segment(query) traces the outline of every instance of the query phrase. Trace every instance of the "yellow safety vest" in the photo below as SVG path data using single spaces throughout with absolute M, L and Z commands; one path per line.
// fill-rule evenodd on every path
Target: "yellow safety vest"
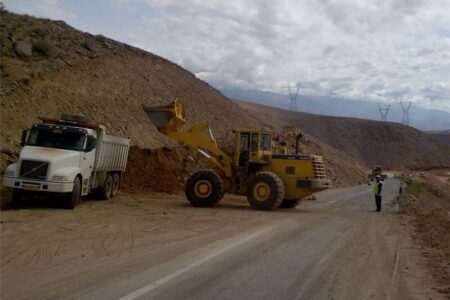
M 380 195 L 380 191 L 379 184 L 381 184 L 381 182 L 376 182 L 374 187 L 373 189 L 374 195 Z

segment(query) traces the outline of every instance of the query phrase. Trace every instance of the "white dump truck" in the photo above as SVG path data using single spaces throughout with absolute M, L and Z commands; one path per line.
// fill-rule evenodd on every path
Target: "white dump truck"
M 130 143 L 130 139 L 108 135 L 104 126 L 92 123 L 86 117 L 73 115 L 63 114 L 60 119 L 41 117 L 42 123 L 33 124 L 31 128 L 23 131 L 21 144 L 22 148 L 18 161 L 8 166 L 3 178 L 3 185 L 13 189 L 13 201 L 17 202 L 26 193 L 63 193 L 66 208 L 73 209 L 81 197 L 94 192 L 102 199 L 107 199 L 115 196 L 120 186 L 122 176 L 126 168 Z

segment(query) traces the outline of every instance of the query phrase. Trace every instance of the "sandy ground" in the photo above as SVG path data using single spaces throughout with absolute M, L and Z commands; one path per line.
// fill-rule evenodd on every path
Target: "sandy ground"
M 372 213 L 373 204 L 370 198 L 370 187 L 363 186 L 325 191 L 318 195 L 318 200 L 305 202 L 297 209 L 268 212 L 253 211 L 241 197 L 228 196 L 214 209 L 201 209 L 190 207 L 182 195 L 152 194 L 122 194 L 109 201 L 86 201 L 72 211 L 55 208 L 54 203 L 48 202 L 48 207 L 34 206 L 29 203 L 19 209 L 2 212 L 1 267 L 2 299 L 55 299 L 68 298 L 91 299 L 114 299 L 147 285 L 149 280 L 183 270 L 183 265 L 191 266 L 201 257 L 213 257 L 214 251 L 227 251 L 219 256 L 237 265 L 231 270 L 213 259 L 178 276 L 143 299 L 175 299 L 182 297 L 201 299 L 216 298 L 259 298 L 254 289 L 261 289 L 261 282 L 250 280 L 245 288 L 246 294 L 235 288 L 237 280 L 247 281 L 254 276 L 254 272 L 264 274 L 266 267 L 283 273 L 288 270 L 291 287 L 288 294 L 279 294 L 281 299 L 303 298 L 314 299 L 351 299 L 360 298 L 383 299 L 439 299 L 440 295 L 433 290 L 434 283 L 423 269 L 423 261 L 419 250 L 410 239 L 411 231 L 407 217 L 390 213 L 387 200 L 383 214 Z M 198 276 L 203 283 L 219 276 L 226 277 L 221 285 L 206 285 L 200 290 L 189 285 L 189 279 Z M 278 282 L 272 278 L 266 296 L 283 286 L 282 281 Z M 248 239 L 254 232 L 268 227 L 272 229 L 254 241 Z M 397 186 L 393 183 L 387 198 L 393 198 Z M 230 246 L 240 242 L 238 254 L 232 254 L 237 249 L 226 249 Z M 177 280 L 185 283 L 178 289 Z

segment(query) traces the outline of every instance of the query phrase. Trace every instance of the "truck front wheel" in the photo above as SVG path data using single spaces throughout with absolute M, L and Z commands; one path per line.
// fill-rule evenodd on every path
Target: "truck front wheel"
M 75 177 L 74 184 L 72 192 L 67 196 L 66 203 L 66 208 L 69 209 L 73 209 L 76 205 L 79 200 L 80 200 L 81 196 L 81 182 L 79 177 Z

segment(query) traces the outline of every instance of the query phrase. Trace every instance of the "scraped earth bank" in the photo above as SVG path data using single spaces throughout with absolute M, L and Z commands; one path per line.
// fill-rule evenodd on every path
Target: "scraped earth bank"
M 122 182 L 122 190 L 129 193 L 146 192 L 152 191 L 156 192 L 175 193 L 184 188 L 185 177 L 197 169 L 204 168 L 208 166 L 207 160 L 202 156 L 191 151 L 185 147 L 179 147 L 169 148 L 165 147 L 157 149 L 142 149 L 134 145 L 130 150 L 127 169 Z
M 433 180 L 434 175 L 427 175 L 408 187 L 408 193 L 401 201 L 401 206 L 404 210 L 405 214 L 411 217 L 411 222 L 415 229 L 413 237 L 421 247 L 421 253 L 427 262 L 426 266 L 436 281 L 442 285 L 437 289 L 442 293 L 450 296 L 450 196 L 450 177 L 447 178 L 447 184 L 445 187 L 445 181 L 439 182 Z

